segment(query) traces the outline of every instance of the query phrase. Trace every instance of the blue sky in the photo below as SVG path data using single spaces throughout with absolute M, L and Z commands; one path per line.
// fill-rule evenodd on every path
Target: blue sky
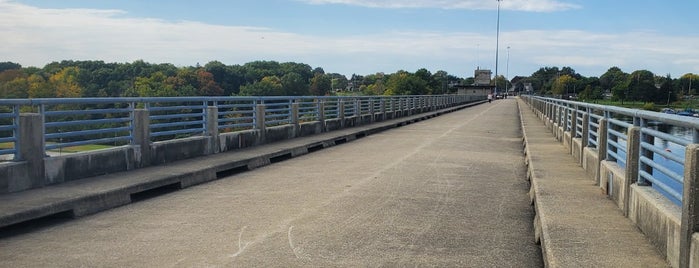
M 98 0 L 0 0 L 0 61 L 14 61 L 26 66 L 42 66 L 52 61 L 69 60 L 102 60 L 108 62 L 129 62 L 140 59 L 155 63 L 172 63 L 181 67 L 217 60 L 229 65 L 258 60 L 295 61 L 346 75 L 405 70 L 413 72 L 423 67 L 433 72 L 443 70 L 461 77 L 472 76 L 476 67 L 495 70 L 497 0 L 228 0 L 191 1 L 177 0 L 162 1 Z M 569 66 L 585 76 L 601 76 L 609 67 L 617 66 L 626 72 L 645 69 L 660 75 L 671 74 L 674 78 L 686 73 L 699 73 L 699 26 L 698 19 L 699 1 L 608 0 L 504 0 L 500 2 L 500 42 L 499 73 L 511 77 L 518 75 L 526 76 L 545 66 Z

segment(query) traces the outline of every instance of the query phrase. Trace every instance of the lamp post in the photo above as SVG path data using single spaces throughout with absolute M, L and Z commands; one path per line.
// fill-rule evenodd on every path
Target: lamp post
M 499 47 L 499 40 L 500 10 L 500 1 L 502 0 L 497 0 L 498 5 L 497 6 L 497 16 L 496 37 L 496 48 L 495 77 L 495 93 L 497 96 L 498 90 L 497 83 L 498 73 Z
M 505 79 L 506 81 L 505 90 L 506 95 L 509 89 L 509 64 L 510 46 L 507 46 L 507 52 L 506 69 L 506 75 Z

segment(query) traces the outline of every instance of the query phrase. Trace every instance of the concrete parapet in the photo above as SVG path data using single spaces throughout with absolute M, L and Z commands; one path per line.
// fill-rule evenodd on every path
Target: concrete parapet
M 680 245 L 680 223 L 681 213 L 680 208 L 675 205 L 649 186 L 641 186 L 634 184 L 631 185 L 629 211 L 628 217 L 644 234 L 673 267 L 679 267 Z
M 45 162 L 46 184 L 54 184 L 96 176 L 135 169 L 139 164 L 136 158 L 136 152 L 138 148 L 135 146 L 122 146 L 122 147 L 98 150 L 94 151 L 56 156 L 45 158 Z
M 599 177 L 600 164 L 599 155 L 597 149 L 589 147 L 585 147 L 583 150 L 582 162 L 582 166 L 586 173 L 588 177 L 594 181 L 598 186 L 600 182 Z
M 25 160 L 20 162 L 14 162 L 0 163 L 0 193 L 6 193 L 20 191 L 26 189 L 26 185 L 28 181 L 31 181 L 29 165 Z
M 699 233 L 694 233 L 692 236 L 689 257 L 688 263 L 689 261 L 689 267 L 699 267 Z
M 572 152 L 572 133 L 568 131 L 564 131 L 562 135 L 562 142 L 564 147 L 569 154 L 573 153 Z
M 260 130 L 247 130 L 243 131 L 240 131 L 220 134 L 219 140 L 220 142 L 219 147 L 219 151 L 223 152 L 255 146 L 261 143 L 260 136 Z
M 627 185 L 626 170 L 618 165 L 616 162 L 608 161 L 602 161 L 600 165 L 600 181 L 599 185 L 603 193 L 607 194 L 616 204 L 622 212 L 625 205 L 624 200 L 627 200 L 626 193 L 628 193 Z
M 319 121 L 314 121 L 316 122 L 307 122 L 299 124 L 297 137 L 309 136 L 311 135 L 320 134 L 323 130 L 323 122 Z
M 152 155 L 152 164 L 161 164 L 171 162 L 207 155 L 207 148 L 209 144 L 209 138 L 204 136 L 198 136 L 192 137 L 166 141 L 156 142 L 151 145 Z
M 583 150 L 582 139 L 578 138 L 574 138 L 572 139 L 571 148 L 571 153 L 573 157 L 578 165 L 582 165 L 582 156 Z
M 296 137 L 296 131 L 297 133 L 296 125 L 279 125 L 281 126 L 268 127 L 264 129 L 265 134 L 264 136 L 265 138 L 264 143 L 270 143 L 280 141 L 288 139 L 292 139 Z

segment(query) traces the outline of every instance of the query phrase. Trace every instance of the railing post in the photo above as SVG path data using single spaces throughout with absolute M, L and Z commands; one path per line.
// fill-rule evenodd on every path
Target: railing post
M 207 106 L 206 119 L 206 123 L 207 135 L 209 139 L 209 148 L 206 150 L 208 154 L 214 154 L 220 152 L 219 141 L 218 116 L 218 106 Z
M 344 99 L 341 99 L 338 104 L 338 118 L 340 121 L 340 127 L 343 128 L 344 128 L 345 124 L 345 104 Z
M 325 103 L 323 100 L 319 99 L 316 100 L 318 107 L 318 119 L 321 125 L 321 132 L 326 132 L 325 112 Z
M 291 111 L 290 116 L 291 116 L 290 120 L 292 125 L 293 125 L 298 129 L 300 123 L 299 118 L 299 108 L 300 106 L 298 102 L 294 101 L 291 105 Z
M 386 119 L 386 105 L 385 98 L 381 98 L 380 101 L 381 111 L 380 109 L 381 117 L 381 121 L 385 121 Z
M 595 179 L 598 186 L 600 182 L 600 172 L 601 162 L 607 160 L 607 141 L 608 135 L 607 131 L 608 125 L 606 118 L 601 118 L 598 123 L 599 126 L 597 132 L 598 141 L 597 150 L 597 157 L 598 161 L 597 165 L 598 169 L 595 174 L 597 174 Z
M 372 98 L 370 99 L 369 100 L 369 112 L 371 116 L 370 118 L 370 122 L 373 123 L 375 122 L 375 118 L 374 105 L 375 100 Z
M 589 122 L 590 118 L 589 115 L 589 110 L 586 109 L 584 113 L 583 112 L 582 129 L 582 133 L 580 134 L 581 138 L 581 148 L 583 149 L 587 147 L 589 142 Z
M 137 165 L 140 167 L 146 167 L 152 165 L 152 151 L 150 137 L 150 127 L 149 111 L 145 109 L 134 109 L 134 113 L 133 132 L 133 145 L 138 146 L 140 151 L 140 157 L 137 157 Z
M 266 139 L 266 108 L 264 104 L 260 103 L 256 103 L 255 112 L 256 110 L 255 116 L 255 120 L 256 124 L 255 127 L 259 132 L 259 138 L 261 143 L 264 143 Z
M 637 181 L 639 171 L 638 170 L 639 166 L 640 152 L 641 134 L 640 136 L 641 127 L 637 126 L 628 127 L 627 134 L 627 148 L 625 174 L 625 179 L 626 183 L 623 188 L 623 206 L 622 211 L 624 215 L 628 217 L 629 209 L 629 200 L 631 185 Z
M 690 261 L 690 251 L 692 240 L 692 235 L 699 230 L 699 144 L 689 144 L 686 148 L 685 157 L 682 210 L 680 229 L 679 262 L 679 267 L 684 268 L 689 267 Z M 697 132 L 695 129 L 695 137 Z
M 18 139 L 20 160 L 27 161 L 28 181 L 15 181 L 10 183 L 9 187 L 12 191 L 16 191 L 45 186 L 45 168 L 44 164 L 45 150 L 44 127 L 44 120 L 42 115 L 37 113 L 22 113 L 19 118 Z

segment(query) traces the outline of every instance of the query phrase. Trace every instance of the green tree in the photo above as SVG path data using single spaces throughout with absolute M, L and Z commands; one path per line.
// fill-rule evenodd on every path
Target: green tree
M 661 102 L 663 94 L 659 94 L 659 90 L 655 87 L 655 76 L 652 72 L 645 70 L 640 70 L 634 72 L 627 77 L 627 87 L 629 91 L 628 97 L 632 100 L 637 100 L 647 102 Z
M 77 78 L 80 71 L 77 67 L 67 67 L 54 74 L 48 79 L 51 85 L 55 90 L 55 97 L 62 98 L 77 98 L 82 97 L 82 89 L 77 82 Z
M 281 79 L 282 89 L 283 95 L 292 96 L 297 96 L 308 95 L 309 89 L 308 80 L 301 75 L 295 72 L 291 72 L 284 75 Z
M 276 76 L 268 76 L 263 78 L 259 81 L 248 85 L 242 86 L 240 91 L 240 95 L 253 96 L 278 96 L 283 95 L 282 83 L 280 78 Z
M 316 72 L 314 76 L 311 80 L 311 82 L 309 90 L 310 94 L 316 96 L 323 96 L 329 93 L 331 89 L 331 80 L 329 76 L 324 74 L 320 72 Z
M 399 71 L 395 74 L 390 75 L 386 84 L 387 89 L 384 94 L 389 95 L 423 95 L 428 94 L 427 82 L 411 73 L 404 71 Z
M 683 75 L 679 78 L 678 84 L 677 82 L 679 88 L 677 90 L 680 94 L 685 96 L 689 95 L 693 95 L 697 94 L 697 90 L 695 89 L 699 87 L 699 75 L 697 74 L 688 73 Z M 690 87 L 691 84 L 691 89 Z
M 557 78 L 553 84 L 552 91 L 553 95 L 570 95 L 571 91 L 571 90 L 577 81 L 574 77 L 571 76 L 566 74 L 561 76 Z
M 55 93 L 52 89 L 51 86 L 44 77 L 40 74 L 31 74 L 27 79 L 28 87 L 27 96 L 30 98 L 52 98 L 56 97 Z
M 620 68 L 616 67 L 611 67 L 599 78 L 600 86 L 605 90 L 610 90 L 612 93 L 612 100 L 621 100 L 628 99 L 627 94 L 628 92 L 625 83 L 627 83 L 627 78 L 629 74 L 623 72 Z

